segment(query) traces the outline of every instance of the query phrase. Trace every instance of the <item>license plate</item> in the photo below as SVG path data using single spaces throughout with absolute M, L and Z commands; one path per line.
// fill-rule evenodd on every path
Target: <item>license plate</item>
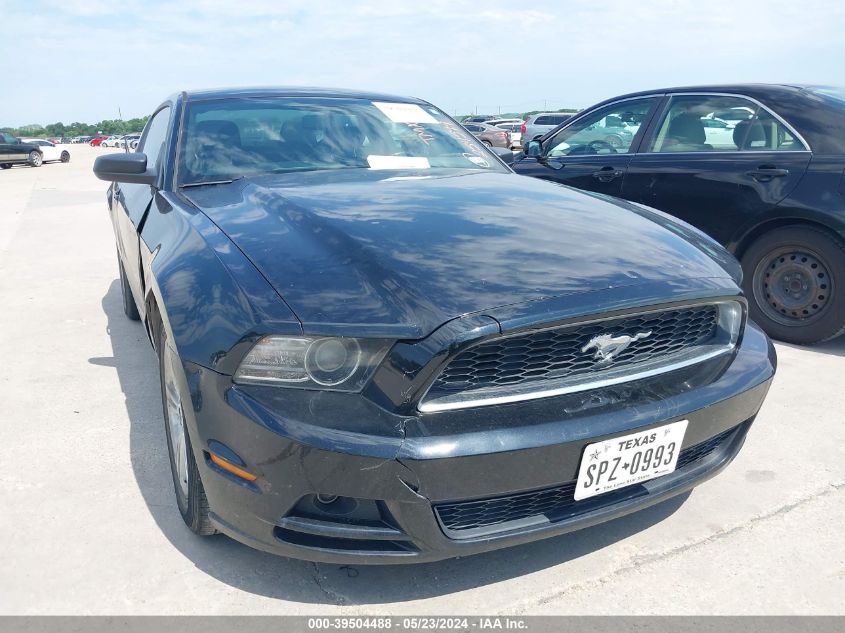
M 581 500 L 670 473 L 675 470 L 688 420 L 682 420 L 667 425 L 591 444 L 586 447 L 582 458 L 574 496 L 575 500 Z

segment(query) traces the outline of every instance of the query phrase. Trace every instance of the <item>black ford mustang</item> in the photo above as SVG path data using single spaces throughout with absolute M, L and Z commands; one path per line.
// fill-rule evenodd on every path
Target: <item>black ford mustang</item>
M 327 90 L 255 89 L 175 94 L 150 119 L 136 153 L 101 156 L 94 165 L 97 177 L 114 182 L 109 191 L 126 315 L 142 320 L 159 357 L 168 444 L 178 506 L 187 525 L 197 534 L 220 532 L 267 551 L 315 560 L 372 563 L 436 560 L 539 539 L 607 520 L 681 493 L 718 472 L 737 454 L 774 376 L 775 356 L 770 341 L 746 316 L 738 263 L 718 245 L 690 226 L 648 208 L 517 176 L 494 154 L 438 109 L 421 100 Z
M 749 299 L 751 316 L 772 337 L 802 345 L 827 340 L 845 332 L 845 90 L 819 87 L 753 84 L 749 85 L 702 86 L 646 91 L 609 99 L 582 112 L 534 142 L 522 139 L 527 156 L 513 167 L 519 173 L 615 196 L 663 210 L 707 232 L 741 260 L 745 273 L 744 288 Z

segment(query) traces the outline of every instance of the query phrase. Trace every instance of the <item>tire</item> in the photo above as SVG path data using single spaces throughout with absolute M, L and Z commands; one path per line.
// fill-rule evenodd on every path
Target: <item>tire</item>
M 217 533 L 209 518 L 209 507 L 196 463 L 185 419 L 180 387 L 175 373 L 181 365 L 177 353 L 170 349 L 163 327 L 159 340 L 160 380 L 164 419 L 170 465 L 178 508 L 184 522 L 191 531 L 198 535 L 207 536 Z
M 68 163 L 70 160 L 70 156 L 69 152 L 65 151 L 64 150 L 61 154 L 61 158 L 60 159 L 62 163 Z
M 89 142 L 89 146 L 93 147 L 96 145 L 92 142 Z
M 7 163 L 2 163 L 4 164 L 0 164 L 0 169 L 9 169 L 13 166 L 11 164 Z
M 121 290 L 124 313 L 131 320 L 136 321 L 140 321 L 140 315 L 136 304 L 134 300 L 131 288 L 128 282 L 123 264 L 118 254 L 119 269 Z
M 482 143 L 486 145 L 488 147 L 492 147 L 492 143 L 490 141 L 486 140 L 482 140 Z
M 40 167 L 43 163 L 43 156 L 40 152 L 36 151 L 31 151 L 28 157 L 28 164 L 33 167 Z
M 836 337 L 845 332 L 845 244 L 824 230 L 809 226 L 796 225 L 772 230 L 756 240 L 741 257 L 744 275 L 743 288 L 748 298 L 750 315 L 771 337 L 785 342 L 804 345 L 822 342 Z

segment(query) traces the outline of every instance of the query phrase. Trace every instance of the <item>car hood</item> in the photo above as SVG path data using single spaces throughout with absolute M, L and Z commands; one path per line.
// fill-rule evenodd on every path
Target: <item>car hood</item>
M 182 189 L 184 195 L 229 236 L 291 307 L 308 333 L 342 332 L 410 338 L 423 337 L 451 318 L 504 306 L 622 286 L 681 279 L 729 277 L 727 272 L 698 247 L 623 203 L 513 173 L 430 171 L 415 174 L 356 169 L 290 174 L 244 179 L 227 184 Z

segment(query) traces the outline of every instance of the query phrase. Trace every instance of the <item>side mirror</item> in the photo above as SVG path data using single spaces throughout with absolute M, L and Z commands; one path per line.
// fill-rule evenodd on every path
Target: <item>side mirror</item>
M 106 181 L 141 184 L 153 184 L 156 178 L 156 171 L 147 169 L 147 155 L 140 153 L 125 153 L 121 154 L 109 154 L 98 157 L 95 161 L 93 169 L 97 178 Z
M 507 148 L 497 147 L 490 147 L 491 150 L 504 162 L 509 165 L 512 165 L 514 161 L 514 156 L 513 151 Z
M 526 156 L 536 157 L 541 155 L 542 151 L 542 145 L 540 141 L 535 139 L 529 141 L 525 148 L 525 152 Z

